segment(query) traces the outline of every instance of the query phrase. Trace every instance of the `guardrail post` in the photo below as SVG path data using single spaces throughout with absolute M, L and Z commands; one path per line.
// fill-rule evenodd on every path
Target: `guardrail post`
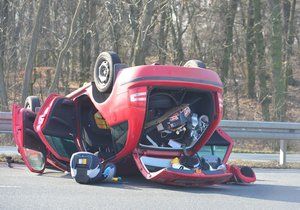
M 283 140 L 280 140 L 280 155 L 279 164 L 281 165 L 285 165 L 286 163 L 286 155 L 287 145 L 287 141 Z

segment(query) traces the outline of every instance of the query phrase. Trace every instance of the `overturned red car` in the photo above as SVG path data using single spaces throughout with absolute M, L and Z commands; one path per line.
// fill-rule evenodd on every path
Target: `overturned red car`
M 80 151 L 87 151 L 96 154 L 104 163 L 109 162 L 115 163 L 119 174 L 132 174 L 140 172 L 147 179 L 164 184 L 184 186 L 201 186 L 231 182 L 251 183 L 256 180 L 255 174 L 251 168 L 233 166 L 226 164 L 233 146 L 233 141 L 218 125 L 222 117 L 223 102 L 222 95 L 222 84 L 218 75 L 213 71 L 206 69 L 203 62 L 196 60 L 190 60 L 183 66 L 171 66 L 154 64 L 132 67 L 128 67 L 120 61 L 118 55 L 112 52 L 103 52 L 97 59 L 94 70 L 94 81 L 87 84 L 66 96 L 51 94 L 41 106 L 38 98 L 32 96 L 27 98 L 24 108 L 13 104 L 13 126 L 14 138 L 19 151 L 27 167 L 33 172 L 42 173 L 47 166 L 51 166 L 63 171 L 69 171 L 70 156 L 74 153 Z

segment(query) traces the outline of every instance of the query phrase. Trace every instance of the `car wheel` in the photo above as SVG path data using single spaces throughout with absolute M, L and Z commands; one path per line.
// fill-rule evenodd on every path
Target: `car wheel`
M 187 61 L 184 65 L 184 67 L 195 67 L 202 68 L 206 68 L 206 67 L 205 63 L 199 60 L 191 60 Z
M 28 96 L 25 101 L 24 108 L 28 109 L 34 112 L 36 111 L 36 108 L 41 107 L 41 105 L 39 97 L 35 96 Z
M 121 63 L 121 61 L 118 55 L 114 52 L 102 52 L 98 57 L 95 64 L 94 71 L 94 81 L 97 88 L 100 92 L 104 92 L 108 93 L 111 92 L 113 86 L 114 72 L 114 65 L 120 63 Z

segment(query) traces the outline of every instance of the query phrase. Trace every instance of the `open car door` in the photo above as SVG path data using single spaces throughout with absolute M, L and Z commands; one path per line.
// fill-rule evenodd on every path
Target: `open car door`
M 77 116 L 75 104 L 71 99 L 57 95 L 53 94 L 48 97 L 43 105 L 40 110 L 34 123 L 34 128 L 39 137 L 50 152 L 49 156 L 51 160 L 51 164 L 62 170 L 68 170 L 69 168 L 68 163 L 72 154 L 79 151 L 76 145 L 77 137 L 78 135 Z
M 171 156 L 164 156 L 163 153 L 159 154 L 152 153 L 150 150 L 146 150 L 138 149 L 133 152 L 134 159 L 140 171 L 143 175 L 146 178 L 153 181 L 171 185 L 188 186 L 203 186 L 207 185 L 224 183 L 230 181 L 233 175 L 231 171 L 226 168 L 226 163 L 233 146 L 233 141 L 225 132 L 218 128 L 206 144 L 199 150 L 198 155 L 200 159 L 209 164 L 208 168 L 201 167 L 197 169 L 193 168 L 193 169 L 182 166 L 178 168 L 173 166 L 175 165 L 171 162 L 177 157 Z M 204 166 L 201 161 L 201 166 Z
M 22 108 L 16 105 L 13 105 L 13 122 L 12 120 L 13 126 L 13 130 L 14 140 L 18 148 L 18 152 L 19 152 L 26 165 L 32 172 L 41 173 L 44 171 L 46 163 L 46 156 L 47 152 L 45 146 L 39 137 L 36 133 L 33 128 L 33 124 L 36 117 L 35 113 L 28 109 Z
M 231 137 L 227 134 L 220 128 L 217 128 L 216 130 L 206 144 L 197 152 L 200 157 L 209 157 L 213 156 L 221 159 L 223 164 L 227 163 L 228 160 L 232 150 L 234 143 Z

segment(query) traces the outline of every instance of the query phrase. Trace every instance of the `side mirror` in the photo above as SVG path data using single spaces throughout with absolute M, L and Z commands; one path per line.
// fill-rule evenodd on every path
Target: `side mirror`
M 38 151 L 26 148 L 22 148 L 24 149 L 24 154 L 25 154 L 24 158 L 26 158 L 27 162 L 34 171 L 42 171 L 44 169 L 45 165 L 45 157 L 43 153 Z

